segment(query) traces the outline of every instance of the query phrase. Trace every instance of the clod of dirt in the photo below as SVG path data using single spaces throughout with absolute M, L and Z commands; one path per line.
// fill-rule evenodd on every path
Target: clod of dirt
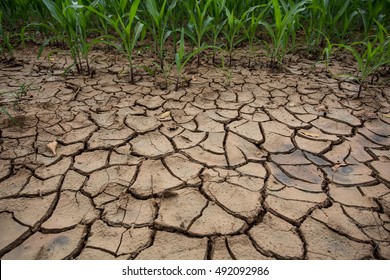
M 56 151 L 58 144 L 59 143 L 55 140 L 51 142 L 52 143 L 47 144 L 47 147 L 53 154 L 54 155 L 56 156 L 57 155 Z
M 171 120 L 171 112 L 169 111 L 167 111 L 163 113 L 157 118 L 161 121 L 168 120 Z

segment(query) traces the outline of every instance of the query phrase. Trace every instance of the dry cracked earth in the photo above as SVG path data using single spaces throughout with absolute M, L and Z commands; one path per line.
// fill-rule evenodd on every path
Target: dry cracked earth
M 282 72 L 271 72 L 265 67 L 250 71 L 237 65 L 229 75 L 217 68 L 203 66 L 192 73 L 191 86 L 178 91 L 157 89 L 153 78 L 145 77 L 134 85 L 129 84 L 123 72 L 126 63 L 113 55 L 98 53 L 94 57 L 95 77 L 61 76 L 68 59 L 59 54 L 49 61 L 30 59 L 27 53 L 19 53 L 16 65 L 0 65 L 0 87 L 3 92 L 16 92 L 24 82 L 31 84 L 27 94 L 17 98 L 11 94 L 3 94 L 2 101 L 14 114 L 19 126 L 12 125 L 6 116 L 2 116 L 0 160 L 0 259 L 390 259 L 390 87 L 370 87 L 362 99 L 352 99 L 358 86 L 331 78 L 320 64 L 314 68 L 312 62 L 298 59 Z M 58 143 L 55 154 L 46 146 L 54 141 Z M 333 64 L 333 71 L 341 70 L 340 64 Z

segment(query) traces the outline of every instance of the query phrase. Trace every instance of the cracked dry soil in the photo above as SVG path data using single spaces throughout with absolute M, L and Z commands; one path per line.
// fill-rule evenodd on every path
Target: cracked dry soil
M 192 78 L 191 86 L 178 91 L 156 89 L 153 78 L 145 77 L 135 85 L 129 84 L 124 76 L 125 62 L 116 57 L 96 52 L 95 57 L 96 77 L 60 76 L 69 61 L 58 54 L 53 61 L 31 60 L 28 53 L 17 53 L 18 63 L 0 67 L 0 86 L 3 92 L 17 91 L 22 83 L 32 84 L 27 95 L 15 101 L 10 93 L 2 96 L 2 104 L 15 104 L 21 112 L 13 111 L 20 126 L 14 126 L 4 115 L 1 120 L 0 181 L 0 259 L 390 259 L 390 87 L 370 87 L 363 98 L 356 101 L 350 97 L 357 91 L 355 85 L 329 78 L 324 68 L 299 58 L 283 72 L 273 73 L 266 69 L 249 70 L 238 66 L 233 68 L 230 81 L 222 69 L 201 66 Z M 59 142 L 55 156 L 46 146 L 53 141 Z M 336 62 L 332 67 L 335 72 L 340 65 Z

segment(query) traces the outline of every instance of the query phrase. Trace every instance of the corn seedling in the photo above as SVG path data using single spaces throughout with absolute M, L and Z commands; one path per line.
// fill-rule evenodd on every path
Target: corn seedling
M 88 25 L 91 13 L 83 8 L 83 5 L 79 5 L 77 1 L 63 1 L 59 3 L 48 0 L 42 0 L 49 11 L 52 18 L 56 21 L 57 25 L 51 25 L 43 23 L 38 25 L 51 30 L 56 34 L 56 35 L 46 40 L 39 51 L 38 56 L 42 55 L 43 48 L 53 41 L 65 41 L 66 45 L 68 46 L 75 65 L 79 74 L 83 74 L 84 70 L 83 67 L 83 59 L 87 67 L 87 73 L 90 74 L 90 69 L 88 56 L 91 46 L 101 41 L 97 39 L 88 42 Z M 55 28 L 59 28 L 61 32 L 57 32 Z
M 247 42 L 248 40 L 249 46 L 249 50 L 248 67 L 251 68 L 251 63 L 254 50 L 254 42 L 257 37 L 258 22 L 264 17 L 264 15 L 267 11 L 267 9 L 263 9 L 260 13 L 257 12 L 258 8 L 266 8 L 266 4 L 261 6 L 257 6 L 252 8 L 245 12 L 246 19 L 243 26 L 244 26 L 244 32 Z
M 173 31 L 168 29 L 168 21 L 171 17 L 172 11 L 176 6 L 177 0 L 172 0 L 170 4 L 171 5 L 167 6 L 167 0 L 163 0 L 161 6 L 158 5 L 160 1 L 152 0 L 146 0 L 145 2 L 147 13 L 150 18 L 149 24 L 146 24 L 150 30 L 153 36 L 155 43 L 155 47 L 158 55 L 160 68 L 164 72 L 164 47 L 167 40 Z
M 284 57 L 287 52 L 287 48 L 292 32 L 293 32 L 292 27 L 297 16 L 301 12 L 305 10 L 305 6 L 308 1 L 304 0 L 296 4 L 291 5 L 287 10 L 282 11 L 279 4 L 279 0 L 271 0 L 273 8 L 274 18 L 275 23 L 272 25 L 265 21 L 261 20 L 259 22 L 260 25 L 264 26 L 267 32 L 271 39 L 271 45 L 267 47 L 269 47 L 269 52 L 271 60 L 270 63 L 271 68 L 281 64 Z
M 104 11 L 100 11 L 92 6 L 86 6 L 87 9 L 97 14 L 100 18 L 105 20 L 108 25 L 112 27 L 119 38 L 120 44 L 118 45 L 106 40 L 101 42 L 111 45 L 115 47 L 126 57 L 129 64 L 129 68 L 130 76 L 131 83 L 134 83 L 133 56 L 133 51 L 139 39 L 144 26 L 144 24 L 137 20 L 136 16 L 137 12 L 140 2 L 140 0 L 134 0 L 131 5 L 127 12 L 127 6 L 130 1 L 124 0 L 115 0 L 110 2 L 114 5 L 116 15 L 110 15 L 104 14 Z M 113 37 L 107 35 L 103 38 L 113 40 Z
M 357 96 L 359 98 L 363 89 L 364 84 L 370 76 L 372 76 L 371 83 L 372 85 L 375 73 L 382 67 L 390 65 L 390 37 L 387 33 L 386 29 L 378 22 L 376 20 L 379 30 L 377 36 L 371 36 L 365 41 L 354 42 L 349 45 L 339 44 L 328 45 L 328 49 L 327 53 L 330 53 L 332 48 L 348 50 L 351 53 L 356 61 L 358 70 L 357 74 L 347 74 L 346 76 L 356 80 L 359 85 Z
M 372 1 L 366 1 L 366 5 L 362 5 L 363 7 L 360 6 L 357 10 L 359 15 L 360 15 L 361 21 L 363 25 L 364 34 L 366 37 L 370 35 L 370 33 L 375 25 L 375 21 L 379 21 L 382 25 L 385 15 L 384 13 L 386 12 L 385 5 L 386 7 L 386 2 L 381 0 L 374 0 Z M 388 3 L 390 4 L 389 0 Z
M 223 11 L 225 7 L 225 4 L 226 0 L 212 0 L 211 5 L 210 5 L 208 10 L 210 15 L 213 19 L 213 25 L 212 23 L 211 28 L 212 46 L 214 47 L 213 52 L 213 56 L 212 61 L 214 65 L 215 63 L 217 47 L 219 47 L 217 43 L 218 39 L 223 28 L 226 22 L 226 21 L 223 17 Z
M 0 54 L 3 56 L 4 60 L 8 61 L 12 59 L 13 57 L 13 46 L 10 41 L 10 36 L 3 26 L 2 21 L 3 23 L 3 14 L 0 10 L 0 36 L 1 40 L 0 45 Z
M 206 47 L 203 46 L 202 48 L 196 49 L 191 52 L 186 54 L 185 47 L 185 40 L 184 33 L 185 35 L 184 28 L 181 29 L 181 34 L 179 43 L 179 47 L 175 55 L 176 74 L 177 74 L 175 90 L 177 91 L 180 87 L 182 72 L 187 63 L 196 55 Z
M 207 31 L 211 29 L 213 18 L 207 14 L 208 8 L 213 0 L 207 0 L 202 6 L 201 1 L 194 0 L 196 1 L 191 1 L 185 2 L 185 6 L 189 15 L 189 20 L 187 34 L 191 39 L 197 49 L 201 49 L 205 44 L 203 40 Z M 200 58 L 201 52 L 198 52 L 197 57 L 197 63 L 200 67 Z
M 229 60 L 229 67 L 231 67 L 232 63 L 232 57 L 234 48 L 239 44 L 245 39 L 243 36 L 240 36 L 240 32 L 245 20 L 245 15 L 242 15 L 239 19 L 235 16 L 233 11 L 229 11 L 229 9 L 225 7 L 225 11 L 226 15 L 227 18 L 225 27 L 222 31 L 224 35 L 227 42 L 226 48 L 228 52 Z

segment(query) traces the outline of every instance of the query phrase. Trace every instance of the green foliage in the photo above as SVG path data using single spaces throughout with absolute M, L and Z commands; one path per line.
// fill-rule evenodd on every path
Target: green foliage
M 205 34 L 211 29 L 213 18 L 207 14 L 209 6 L 213 0 L 207 0 L 206 2 L 200 1 L 194 0 L 196 1 L 188 1 L 184 4 L 187 10 L 189 17 L 188 27 L 187 34 L 191 39 L 197 49 L 201 49 L 205 45 L 204 40 Z M 198 66 L 200 66 L 200 52 L 198 52 L 197 59 Z
M 198 66 L 206 49 L 212 49 L 213 64 L 215 63 L 217 51 L 223 46 L 228 54 L 231 66 L 234 51 L 240 43 L 249 45 L 248 67 L 250 67 L 256 49 L 264 47 L 270 58 L 270 67 L 280 66 L 286 54 L 295 50 L 295 43 L 301 38 L 300 34 L 305 34 L 306 49 L 316 55 L 326 46 L 324 53 L 329 60 L 332 50 L 337 49 L 349 52 L 355 57 L 359 70 L 358 81 L 361 86 L 380 68 L 388 52 L 388 44 L 387 35 L 390 28 L 390 0 L 241 0 L 80 0 L 0 0 L 0 55 L 8 61 L 21 43 L 33 41 L 42 44 L 39 55 L 47 45 L 64 46 L 69 49 L 75 67 L 80 74 L 90 73 L 89 52 L 94 45 L 103 43 L 115 47 L 128 60 L 130 80 L 134 82 L 134 54 L 140 41 L 149 49 L 148 42 L 154 47 L 156 57 L 153 63 L 167 76 L 170 69 L 164 69 L 164 64 L 168 62 L 168 68 L 175 64 L 179 73 L 183 72 L 187 62 L 197 56 Z M 182 47 L 185 39 L 192 43 L 192 51 L 186 52 Z M 383 56 L 379 56 L 383 48 Z
M 31 83 L 23 83 L 21 84 L 20 84 L 18 89 L 13 91 L 8 92 L 6 91 L 0 91 L 0 96 L 3 95 L 7 95 L 12 97 L 13 99 L 11 102 L 14 111 L 21 111 L 20 103 L 23 97 L 27 95 L 29 90 L 33 88 Z M 15 125 L 19 125 L 15 118 L 9 113 L 8 108 L 8 104 L 0 106 L 0 113 L 6 115 L 11 122 Z
M 51 25 L 43 23 L 37 25 L 53 31 L 55 35 L 46 40 L 43 44 L 38 54 L 40 56 L 45 46 L 54 41 L 64 41 L 69 49 L 78 73 L 83 74 L 84 70 L 83 65 L 83 61 L 86 63 L 87 73 L 90 74 L 90 69 L 88 55 L 91 47 L 99 41 L 96 40 L 88 41 L 88 24 L 92 13 L 82 7 L 84 6 L 76 4 L 69 0 L 54 2 L 50 0 L 42 0 L 49 11 L 51 16 L 55 21 L 56 25 Z
M 226 0 L 212 0 L 208 10 L 209 14 L 213 19 L 213 23 L 211 27 L 211 31 L 212 45 L 214 47 L 213 52 L 213 63 L 215 64 L 217 46 L 218 47 L 220 46 L 217 44 L 218 38 L 226 22 L 226 21 L 223 16 L 223 12 L 225 8 L 225 6 Z
M 235 17 L 234 10 L 232 11 L 225 7 L 226 19 L 226 23 L 222 31 L 227 42 L 226 47 L 229 57 L 229 66 L 231 66 L 232 60 L 232 56 L 234 48 L 244 40 L 244 36 L 240 36 L 240 31 L 243 26 L 245 19 L 245 15 L 243 15 L 239 18 Z
M 257 32 L 259 24 L 258 24 L 263 18 L 265 14 L 268 10 L 266 5 L 262 5 L 260 6 L 252 7 L 245 11 L 244 15 L 246 16 L 246 20 L 245 20 L 243 25 L 245 37 L 247 41 L 249 44 L 249 48 L 250 54 L 249 52 L 248 66 L 250 69 L 254 48 L 254 42 L 256 38 L 257 40 Z M 259 8 L 262 8 L 261 12 L 258 12 Z
M 163 0 L 161 5 L 159 5 L 161 1 L 151 0 L 145 0 L 146 10 L 150 20 L 145 23 L 150 30 L 155 43 L 155 46 L 159 60 L 161 70 L 164 71 L 164 47 L 167 40 L 172 34 L 172 30 L 169 29 L 168 21 L 170 20 L 173 10 L 176 6 L 178 0 L 172 0 L 169 6 L 167 0 Z
M 378 31 L 377 35 L 370 36 L 364 41 L 360 41 L 349 44 L 351 45 L 339 44 L 330 44 L 329 42 L 326 50 L 329 60 L 329 54 L 336 49 L 344 49 L 352 54 L 357 64 L 358 73 L 354 74 L 347 74 L 347 76 L 357 81 L 359 85 L 357 96 L 359 98 L 363 89 L 363 85 L 367 80 L 369 76 L 374 76 L 375 74 L 381 67 L 390 65 L 390 37 L 388 34 L 386 29 L 380 23 L 376 21 L 378 27 Z M 373 77 L 370 82 L 373 83 Z
M 183 27 L 181 30 L 181 34 L 179 43 L 179 47 L 176 53 L 175 54 L 175 61 L 177 77 L 176 82 L 176 86 L 175 88 L 177 92 L 178 88 L 179 90 L 182 73 L 182 72 L 185 66 L 194 56 L 198 54 L 203 50 L 207 48 L 210 48 L 212 46 L 201 46 L 201 47 L 190 52 L 186 53 L 185 44 L 185 32 Z
M 283 0 L 270 0 L 269 4 L 272 2 L 273 11 L 274 15 L 274 24 L 271 24 L 263 20 L 259 20 L 259 24 L 263 26 L 271 39 L 271 43 L 268 47 L 269 51 L 269 55 L 271 59 L 270 64 L 271 68 L 281 64 L 284 57 L 287 52 L 289 41 L 292 35 L 293 37 L 295 32 L 294 26 L 294 22 L 298 14 L 306 9 L 305 5 L 306 5 L 308 1 L 304 0 L 296 4 L 290 3 L 293 5 L 289 6 L 284 4 L 282 10 L 280 6 L 279 1 L 283 3 Z
M 13 57 L 13 47 L 10 41 L 10 36 L 3 26 L 3 14 L 1 10 L 0 12 L 0 36 L 1 40 L 0 45 L 0 55 L 6 60 L 8 60 Z
M 86 6 L 87 9 L 99 16 L 99 18 L 104 20 L 109 26 L 113 28 L 116 34 L 119 38 L 119 45 L 113 43 L 115 37 L 106 35 L 103 39 L 112 39 L 101 41 L 102 42 L 111 45 L 117 48 L 128 60 L 131 83 L 134 83 L 133 60 L 133 51 L 139 39 L 144 26 L 136 17 L 140 1 L 141 0 L 135 0 L 130 3 L 128 0 L 110 0 L 116 13 L 112 14 L 105 14 L 106 10 L 99 10 L 92 6 Z M 100 6 L 101 8 L 105 6 Z

